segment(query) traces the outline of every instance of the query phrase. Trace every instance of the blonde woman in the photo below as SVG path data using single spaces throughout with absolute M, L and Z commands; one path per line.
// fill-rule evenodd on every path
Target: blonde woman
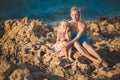
M 84 22 L 80 19 L 80 12 L 78 8 L 76 7 L 72 7 L 70 11 L 70 13 L 72 20 L 69 21 L 71 30 L 72 30 L 72 40 L 70 41 L 65 45 L 64 46 L 64 47 L 68 47 L 72 45 L 74 45 L 75 48 L 84 56 L 95 63 L 101 64 L 104 68 L 107 68 L 108 67 L 108 63 L 104 61 L 92 47 L 89 43 L 89 40 L 87 35 L 86 26 Z

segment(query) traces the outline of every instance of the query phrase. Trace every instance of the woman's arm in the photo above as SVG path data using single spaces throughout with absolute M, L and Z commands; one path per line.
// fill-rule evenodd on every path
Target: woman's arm
M 86 27 L 84 23 L 80 23 L 79 21 L 78 26 L 78 31 L 79 31 L 76 37 L 67 43 L 69 44 L 65 45 L 67 46 L 71 45 L 79 39 L 80 39 L 80 38 L 85 30 Z

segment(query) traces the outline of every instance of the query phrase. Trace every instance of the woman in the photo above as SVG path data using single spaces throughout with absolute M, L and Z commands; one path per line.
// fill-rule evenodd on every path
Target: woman
M 66 47 L 67 47 L 73 44 L 76 49 L 84 56 L 90 60 L 96 63 L 103 65 L 104 68 L 107 68 L 108 67 L 108 63 L 103 60 L 98 54 L 91 46 L 89 43 L 89 41 L 86 31 L 86 27 L 85 23 L 81 21 L 80 16 L 80 12 L 78 8 L 74 7 L 72 7 L 70 13 L 72 20 L 69 21 L 72 32 L 72 40 L 70 41 L 65 45 L 63 46 Z

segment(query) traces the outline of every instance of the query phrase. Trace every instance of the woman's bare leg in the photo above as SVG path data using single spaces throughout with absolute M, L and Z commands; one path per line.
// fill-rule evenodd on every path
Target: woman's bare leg
M 78 42 L 75 42 L 74 45 L 77 50 L 84 56 L 90 60 L 97 63 L 98 63 L 102 62 L 97 59 L 91 56 L 90 55 L 86 49 L 81 46 Z
M 83 44 L 82 44 L 85 49 L 92 55 L 96 58 L 100 60 L 101 62 L 102 60 L 102 59 L 98 54 L 93 48 L 93 47 L 88 44 L 87 42 L 83 42 Z
M 103 60 L 98 54 L 92 47 L 93 46 L 91 46 L 86 42 L 84 42 L 83 45 L 84 48 L 92 55 L 96 58 L 101 62 L 102 62 L 102 64 L 105 68 L 108 67 L 108 63 Z

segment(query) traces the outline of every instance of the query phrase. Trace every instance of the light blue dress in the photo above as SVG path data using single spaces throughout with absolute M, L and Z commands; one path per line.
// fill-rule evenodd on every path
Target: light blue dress
M 85 40 L 87 43 L 90 43 L 90 41 L 87 35 L 87 32 L 85 30 L 84 32 L 80 38 L 79 40 L 78 38 L 78 42 L 82 45 L 82 44 Z M 72 39 L 74 39 L 78 33 L 79 32 L 73 31 L 72 34 Z

